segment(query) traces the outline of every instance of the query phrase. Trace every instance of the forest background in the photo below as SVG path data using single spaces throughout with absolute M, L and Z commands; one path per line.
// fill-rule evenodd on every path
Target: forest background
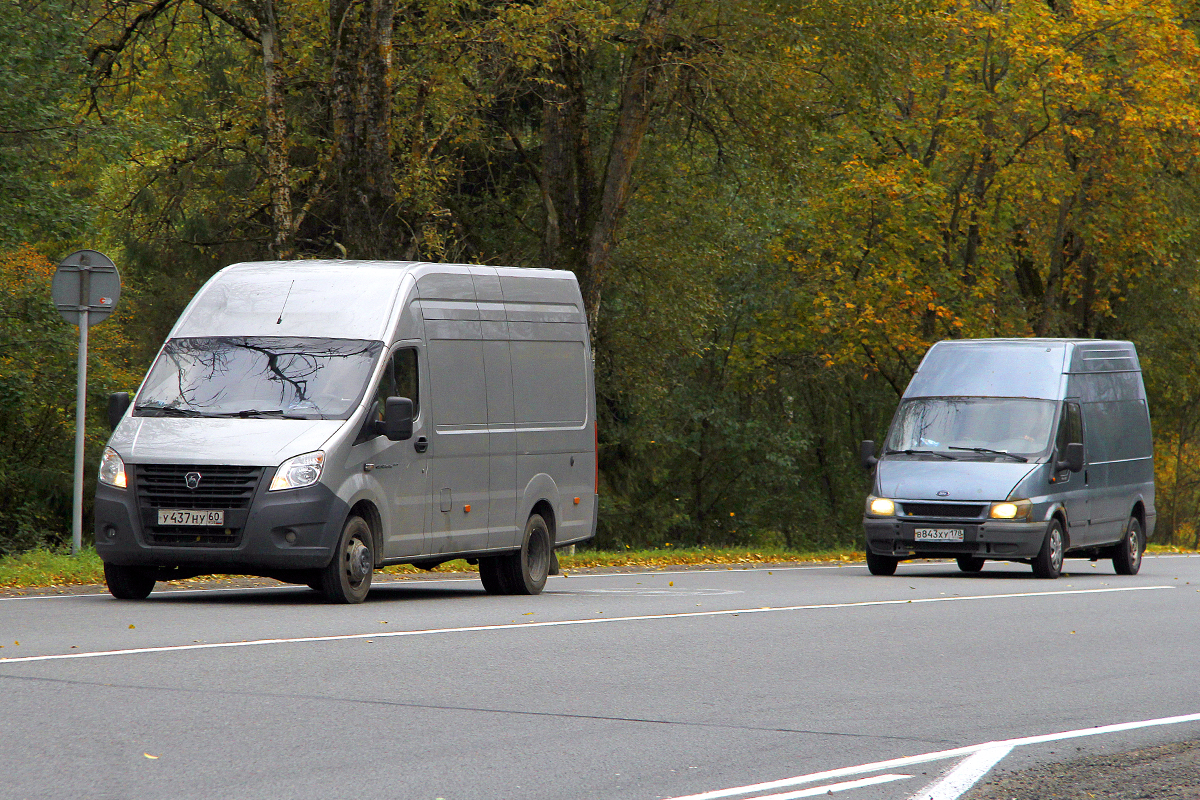
M 119 312 L 92 331 L 88 480 L 107 432 L 101 416 L 107 392 L 134 389 L 179 310 L 213 271 L 238 260 L 321 257 L 413 259 L 574 269 L 580 280 L 593 330 L 601 422 L 601 548 L 742 545 L 814 550 L 855 544 L 866 485 L 856 443 L 882 437 L 900 394 L 928 345 L 942 338 L 1033 335 L 1131 338 L 1141 354 L 1154 422 L 1160 542 L 1200 545 L 1200 44 L 1199 0 L 21 0 L 0 0 L 0 554 L 62 543 L 69 534 L 77 329 L 61 320 L 48 299 L 54 263 L 76 248 L 96 248 L 115 258 L 125 281 Z

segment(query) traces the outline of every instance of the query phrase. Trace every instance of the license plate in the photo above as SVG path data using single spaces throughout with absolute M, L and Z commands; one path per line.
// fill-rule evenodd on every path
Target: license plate
M 965 533 L 963 529 L 949 529 L 917 528 L 914 532 L 914 540 L 920 542 L 964 542 Z
M 163 526 L 172 525 L 185 526 L 224 527 L 224 510 L 192 510 L 170 509 L 158 509 L 158 525 Z

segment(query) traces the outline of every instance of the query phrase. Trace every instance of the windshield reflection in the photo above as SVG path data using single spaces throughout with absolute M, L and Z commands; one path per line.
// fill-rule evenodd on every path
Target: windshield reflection
M 134 411 L 135 416 L 182 416 L 306 419 L 346 419 L 357 406 L 383 345 L 379 342 L 347 339 L 280 337 L 208 337 L 172 339 L 168 341 L 139 392 Z
M 961 458 L 995 458 L 1010 457 L 1019 460 L 1039 457 L 1049 452 L 1056 409 L 1056 401 L 1024 398 L 927 397 L 905 400 L 898 409 L 887 443 L 888 453 L 933 453 Z

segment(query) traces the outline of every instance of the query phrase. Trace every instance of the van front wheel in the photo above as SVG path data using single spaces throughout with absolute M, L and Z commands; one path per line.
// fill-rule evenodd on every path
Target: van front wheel
M 970 573 L 977 573 L 981 571 L 985 563 L 985 559 L 973 556 L 960 556 L 956 558 L 959 569 L 963 572 Z
M 1053 519 L 1048 526 L 1040 551 L 1031 563 L 1034 575 L 1039 578 L 1048 579 L 1058 578 L 1062 571 L 1064 555 L 1064 539 L 1062 526 L 1058 519 Z
M 896 571 L 899 559 L 895 557 L 874 554 L 868 544 L 866 554 L 866 559 L 869 572 L 874 575 L 888 576 L 893 575 Z
M 522 539 L 522 546 L 518 552 L 502 557 L 500 575 L 504 593 L 509 594 L 535 595 L 540 593 L 545 585 L 549 571 L 552 548 L 547 524 L 540 514 L 532 514 L 528 519 Z
M 347 604 L 362 603 L 370 588 L 373 571 L 372 533 L 367 523 L 360 516 L 350 516 L 346 522 L 333 558 L 328 566 L 321 570 L 318 583 L 320 591 L 329 602 Z
M 1118 544 L 1113 558 L 1114 568 L 1117 574 L 1124 575 L 1134 575 L 1139 571 L 1144 547 L 1143 535 L 1140 521 L 1134 516 L 1129 521 L 1124 539 Z
M 103 568 L 105 580 L 110 593 L 116 598 L 130 600 L 141 600 L 147 598 L 152 591 L 156 581 L 147 570 L 132 566 L 126 566 L 104 563 Z

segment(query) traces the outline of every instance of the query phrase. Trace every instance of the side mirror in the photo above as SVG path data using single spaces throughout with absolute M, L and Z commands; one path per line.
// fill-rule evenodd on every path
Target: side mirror
M 413 433 L 413 404 L 410 399 L 401 397 L 388 397 L 385 402 L 384 410 L 383 433 L 390 441 L 400 441 L 410 439 Z
M 130 396 L 128 392 L 116 392 L 109 394 L 107 404 L 107 419 L 111 429 L 115 429 L 125 414 L 130 405 Z
M 875 455 L 875 443 L 871 440 L 863 440 L 860 446 L 860 460 L 861 464 L 864 469 L 870 469 L 878 463 L 878 459 Z
M 1055 463 L 1055 472 L 1066 468 L 1071 472 L 1078 472 L 1082 470 L 1084 465 L 1084 445 L 1081 443 L 1071 443 L 1066 446 L 1063 458 Z

